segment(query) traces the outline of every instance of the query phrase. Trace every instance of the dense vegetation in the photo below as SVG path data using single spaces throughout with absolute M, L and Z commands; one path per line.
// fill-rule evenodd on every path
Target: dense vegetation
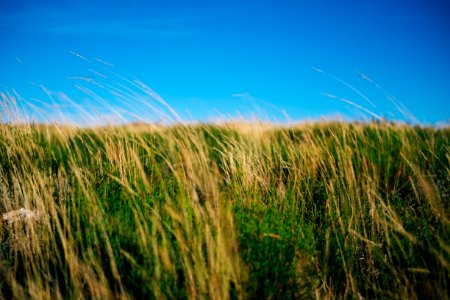
M 351 124 L 332 122 L 299 125 L 289 128 L 266 124 L 231 123 L 220 125 L 176 125 L 165 127 L 138 124 L 85 129 L 56 125 L 0 125 L 0 214 L 25 208 L 36 213 L 37 218 L 5 219 L 0 223 L 0 299 L 156 298 L 252 298 L 256 299 L 311 298 L 403 298 L 448 298 L 450 284 L 450 129 L 423 128 L 385 123 Z

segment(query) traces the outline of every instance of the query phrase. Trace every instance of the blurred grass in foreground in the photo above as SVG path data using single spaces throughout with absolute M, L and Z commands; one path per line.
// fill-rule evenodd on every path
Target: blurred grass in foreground
M 0 299 L 157 298 L 223 299 L 232 298 L 366 298 L 422 298 L 447 299 L 449 294 L 450 270 L 450 153 L 449 149 L 450 129 L 423 128 L 379 122 L 367 124 L 328 122 L 299 125 L 289 128 L 266 124 L 230 122 L 222 125 L 186 125 L 156 126 L 139 124 L 85 129 L 56 125 L 0 125 L 0 212 L 5 213 L 24 208 L 37 212 L 39 218 L 2 220 L 0 230 Z

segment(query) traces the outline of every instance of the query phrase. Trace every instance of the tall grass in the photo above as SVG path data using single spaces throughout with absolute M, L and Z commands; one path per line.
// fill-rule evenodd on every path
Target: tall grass
M 188 125 L 154 126 L 141 124 L 84 129 L 62 125 L 0 124 L 0 212 L 5 213 L 24 208 L 36 212 L 38 218 L 4 219 L 0 226 L 0 299 L 156 298 L 223 299 L 234 298 L 395 298 L 448 298 L 450 277 L 450 173 L 449 129 L 422 128 L 381 122 L 364 124 L 331 122 L 298 125 L 288 128 L 267 124 L 230 122 L 219 125 Z

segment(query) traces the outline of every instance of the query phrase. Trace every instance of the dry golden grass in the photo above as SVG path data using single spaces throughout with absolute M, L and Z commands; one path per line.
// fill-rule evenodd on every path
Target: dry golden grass
M 21 219 L 16 222 L 3 221 L 0 228 L 0 298 L 30 299 L 71 298 L 120 299 L 137 298 L 210 298 L 217 299 L 240 298 L 421 298 L 426 296 L 443 299 L 448 298 L 450 264 L 449 197 L 449 129 L 422 128 L 385 123 L 347 124 L 338 122 L 302 124 L 288 128 L 264 123 L 231 122 L 217 125 L 200 124 L 167 126 L 140 124 L 79 129 L 75 127 L 58 125 L 0 125 L 0 210 L 2 214 L 23 208 L 38 212 L 39 218 Z

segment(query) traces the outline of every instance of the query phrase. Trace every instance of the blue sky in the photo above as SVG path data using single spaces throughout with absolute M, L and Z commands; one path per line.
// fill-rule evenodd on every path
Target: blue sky
M 33 109 L 44 111 L 38 118 L 56 118 L 48 107 L 56 104 L 67 115 L 87 112 L 106 117 L 124 113 L 148 120 L 156 120 L 160 115 L 153 113 L 152 108 L 173 115 L 163 103 L 162 98 L 184 119 L 207 120 L 220 116 L 253 115 L 281 120 L 286 112 L 291 120 L 311 119 L 341 115 L 354 119 L 383 117 L 400 120 L 407 118 L 423 123 L 434 124 L 448 120 L 450 112 L 450 5 L 448 1 L 425 0 L 397 1 L 333 1 L 329 0 L 305 1 L 174 1 L 39 1 L 1 0 L 0 5 L 0 30 L 2 41 L 0 52 L 0 90 L 24 100 L 24 110 L 31 113 Z

